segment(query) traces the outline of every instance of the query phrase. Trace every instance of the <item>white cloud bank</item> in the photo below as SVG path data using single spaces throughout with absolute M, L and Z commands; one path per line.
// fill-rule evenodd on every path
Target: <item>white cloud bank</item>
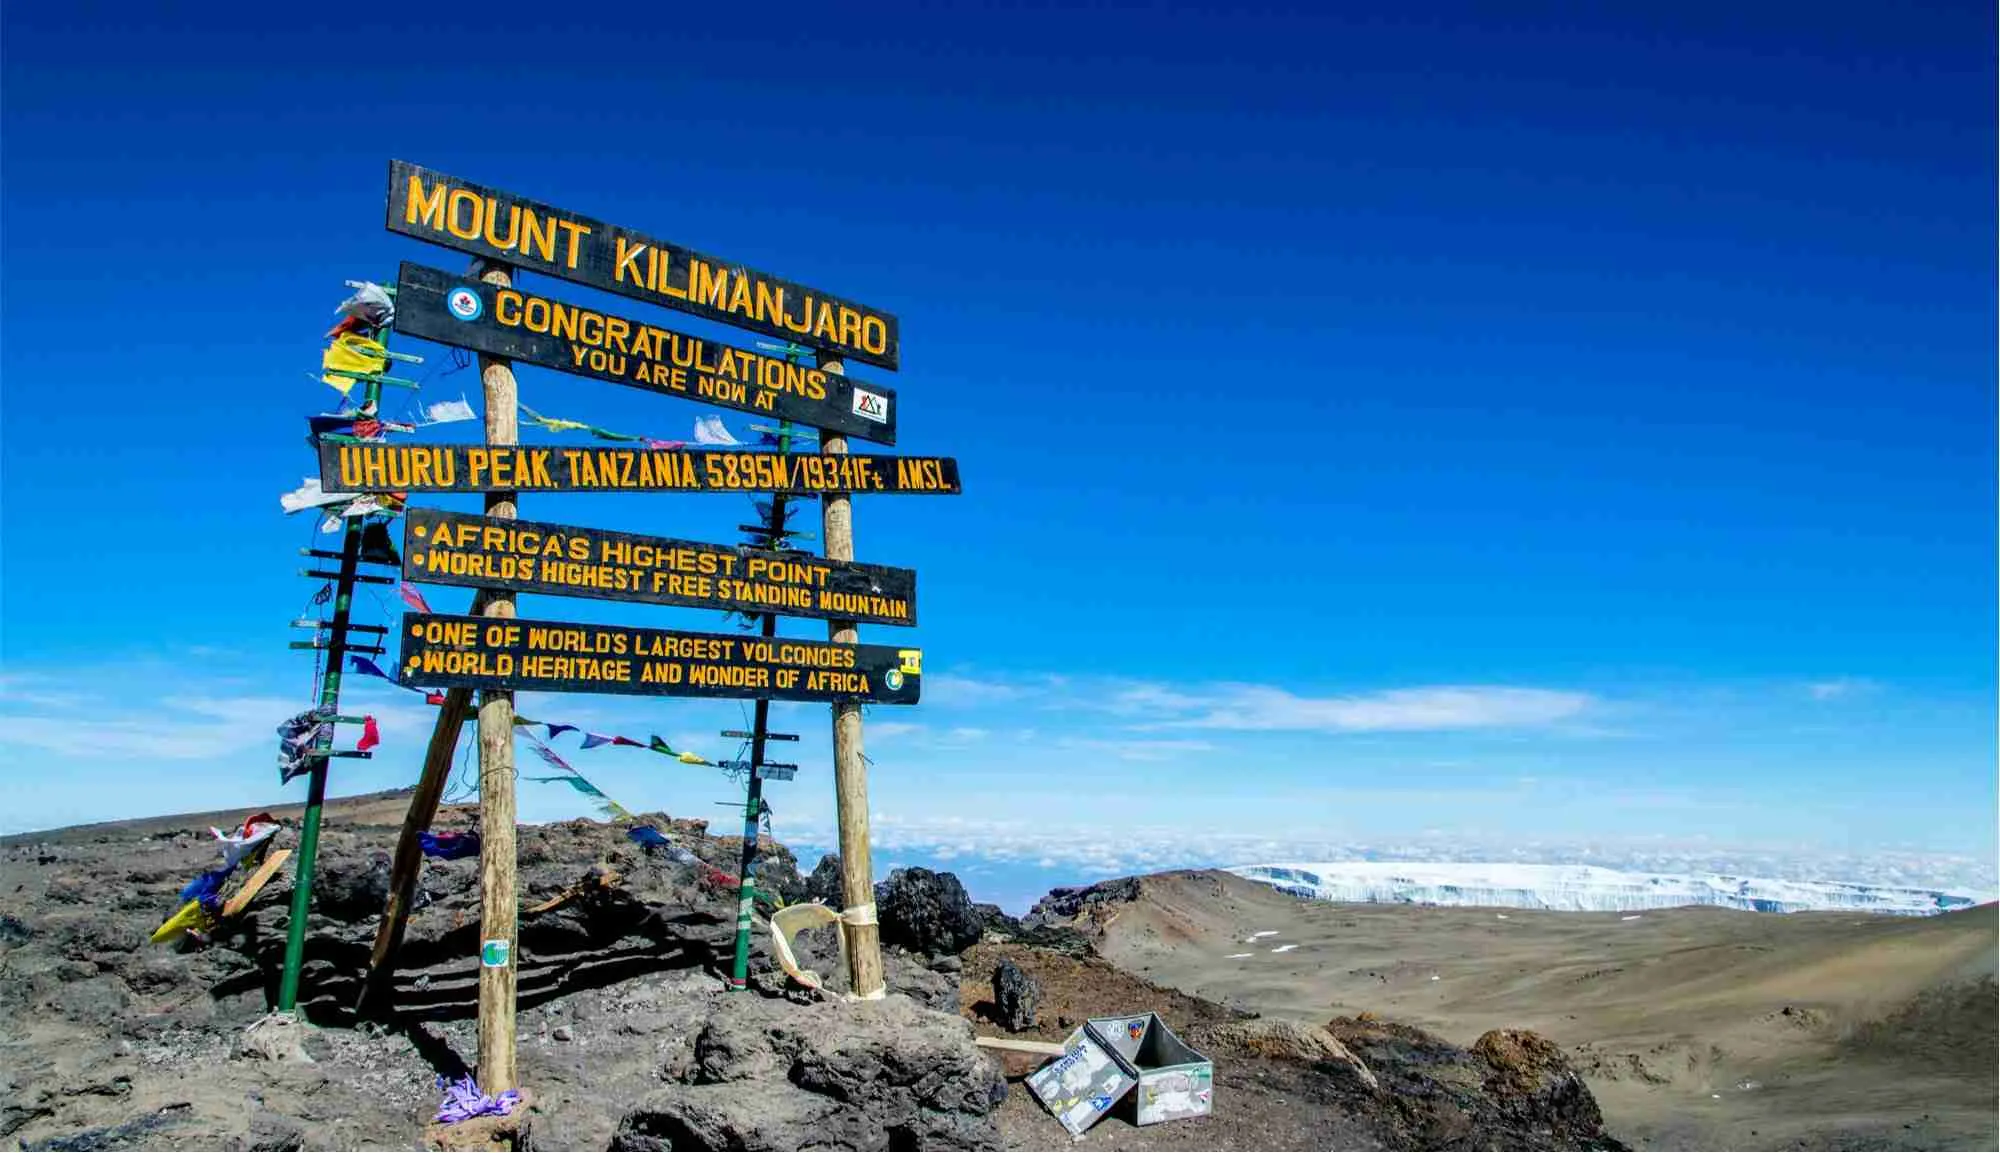
M 1167 718 L 1134 727 L 1256 731 L 1381 732 L 1434 732 L 1502 728 L 1543 727 L 1580 716 L 1595 702 L 1589 694 L 1534 688 L 1495 686 L 1442 686 L 1387 690 L 1356 695 L 1307 697 L 1274 687 L 1250 684 L 1224 684 L 1187 691 L 1144 686 L 1124 690 L 1114 698 L 1114 707 L 1123 712 L 1169 714 Z
M 1485 838 L 1444 833 L 1367 840 L 1318 837 L 1307 833 L 1261 834 L 1123 825 L 1054 825 L 1037 821 L 998 821 L 964 818 L 909 819 L 875 813 L 871 833 L 876 854 L 949 860 L 977 859 L 1063 870 L 1079 883 L 1115 876 L 1185 868 L 1226 867 L 1281 860 L 1442 862 L 1592 865 L 1625 871 L 1680 874 L 1713 873 L 1804 881 L 1833 881 L 1975 893 L 2000 891 L 1993 861 L 1963 855 L 1909 851 L 1880 851 L 1852 854 L 1789 846 L 1734 846 L 1697 838 L 1597 838 L 1587 841 Z M 788 829 L 788 843 L 820 849 L 835 843 L 831 826 Z

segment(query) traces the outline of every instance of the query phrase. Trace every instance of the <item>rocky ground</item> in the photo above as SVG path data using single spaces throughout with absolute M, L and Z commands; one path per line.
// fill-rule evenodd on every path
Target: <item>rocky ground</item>
M 1928 918 L 1834 912 L 1775 915 L 1709 908 L 1597 913 L 1340 904 L 1299 900 L 1254 882 L 1216 872 L 1159 873 L 1051 895 L 1031 917 L 1084 931 L 1101 957 L 1126 971 L 1215 1001 L 1305 1023 L 1372 1013 L 1461 1042 L 1499 1030 L 1528 1028 L 1563 1046 L 1566 1060 L 1585 1077 L 1611 1131 L 1640 1149 L 1988 1149 L 2000 1147 L 2000 993 L 1995 984 L 2000 918 L 1993 905 Z
M 1017 1080 L 1031 1063 L 975 1047 L 974 1034 L 1059 1039 L 1085 1016 L 1154 1010 L 1216 1061 L 1214 1116 L 1139 1129 L 1114 1115 L 1077 1143 L 1104 1148 L 1612 1148 L 1589 1090 L 1556 1050 L 1531 1034 L 1491 1033 L 1469 1048 L 1366 1016 L 1313 1025 L 1267 1020 L 1150 983 L 1095 956 L 1090 920 L 1051 907 L 1025 925 L 969 901 L 953 877 L 908 870 L 878 890 L 890 996 L 873 1004 L 817 999 L 782 978 L 760 930 L 750 994 L 723 991 L 734 928 L 734 893 L 716 874 L 734 871 L 738 842 L 709 836 L 703 823 L 649 818 L 699 858 L 691 864 L 633 844 L 619 827 L 584 820 L 520 829 L 520 893 L 524 911 L 518 949 L 520 1082 L 532 1094 L 523 1146 L 542 1148 L 1051 1148 L 1071 1142 Z M 246 813 L 172 818 L 10 838 L 0 844 L 0 1140 L 24 1149 L 185 1149 L 422 1148 L 440 1097 L 437 1078 L 462 1076 L 473 1061 L 479 895 L 476 861 L 428 862 L 391 993 L 365 1018 L 353 1009 L 386 892 L 400 799 L 378 797 L 330 805 L 309 932 L 300 1029 L 272 1018 L 290 898 L 289 866 L 241 916 L 206 940 L 154 946 L 146 938 L 176 907 L 179 887 L 218 858 L 205 826 L 238 823 Z M 831 892 L 832 867 L 802 878 L 781 845 L 766 852 L 766 883 L 792 901 Z M 799 940 L 801 960 L 842 987 L 842 969 L 832 929 Z M 437 828 L 471 828 L 471 812 L 446 809 Z M 992 975 L 1005 963 L 1014 970 L 996 1002 Z

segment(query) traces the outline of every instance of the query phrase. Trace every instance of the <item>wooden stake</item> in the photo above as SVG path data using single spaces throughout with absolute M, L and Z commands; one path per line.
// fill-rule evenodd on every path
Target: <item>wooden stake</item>
M 1063 1056 L 1066 1051 L 1062 1044 L 1018 1039 L 975 1036 L 976 1046 L 998 1050 L 1028 1053 L 1046 1056 Z
M 866 771 L 863 755 L 861 708 L 858 702 L 842 702 L 832 705 L 832 729 L 843 908 L 850 910 L 874 905 Z M 880 997 L 885 990 L 878 924 L 870 916 L 865 923 L 844 925 L 851 992 L 862 998 Z M 824 556 L 829 560 L 854 561 L 851 496 L 845 493 L 827 493 L 822 496 Z M 854 621 L 831 620 L 828 625 L 830 642 L 858 644 L 858 627 Z M 821 429 L 821 452 L 847 454 L 847 437 Z M 844 362 L 821 354 L 819 367 L 836 375 L 844 375 Z
M 419 834 L 430 829 L 451 771 L 454 751 L 463 732 L 464 719 L 470 710 L 471 690 L 458 688 L 448 690 L 436 720 L 420 778 L 408 810 L 392 864 L 389 895 L 370 958 L 369 970 L 355 1011 L 365 1013 L 371 1004 L 379 1006 L 393 976 L 395 959 L 403 940 L 412 901 L 424 862 Z M 476 615 L 482 610 L 481 598 L 476 598 L 472 611 Z
M 478 994 L 478 1048 L 477 1083 L 482 1093 L 495 1094 L 516 1087 L 516 950 L 518 921 L 513 692 L 483 689 L 479 709 L 482 928 Z M 484 392 L 486 444 L 511 446 L 518 443 L 518 392 L 510 361 L 481 355 L 479 363 Z M 516 519 L 517 505 L 514 492 L 490 492 L 485 495 L 484 513 L 492 519 Z M 482 617 L 512 619 L 516 615 L 513 594 L 502 590 L 488 590 Z M 511 286 L 510 270 L 504 265 L 485 265 L 482 281 L 504 287 Z

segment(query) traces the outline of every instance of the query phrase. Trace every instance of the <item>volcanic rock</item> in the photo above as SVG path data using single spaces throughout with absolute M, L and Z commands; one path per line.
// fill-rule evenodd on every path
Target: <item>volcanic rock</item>
M 925 956 L 957 955 L 980 941 L 985 927 L 958 878 L 950 873 L 936 873 L 920 867 L 895 869 L 886 880 L 875 887 L 875 899 L 883 944 L 898 945 Z
M 1039 984 L 1029 977 L 1010 959 L 1004 959 L 995 967 L 992 978 L 993 1000 L 997 1015 L 997 1023 L 1013 1033 L 1035 1028 L 1038 1023 L 1040 992 Z
M 738 995 L 721 1001 L 696 1039 L 694 1068 L 623 1116 L 609 1147 L 616 1150 L 844 1148 L 994 1149 L 1001 1143 L 992 1114 L 1006 1094 L 1006 1085 L 973 1044 L 970 1026 L 960 1018 L 923 1009 L 900 995 L 873 1002 L 821 1003 L 807 1006 Z

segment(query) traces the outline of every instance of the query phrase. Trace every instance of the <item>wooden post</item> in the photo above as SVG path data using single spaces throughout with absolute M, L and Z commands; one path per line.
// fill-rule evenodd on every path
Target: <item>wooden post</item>
M 514 712 L 512 691 L 482 690 L 478 714 L 481 830 L 481 948 L 478 993 L 478 1046 L 477 1083 L 482 1093 L 495 1094 L 516 1087 L 516 945 L 518 916 L 516 886 L 516 774 L 514 760 Z M 484 392 L 486 444 L 508 446 L 518 444 L 518 392 L 510 361 L 481 355 L 479 363 Z M 487 492 L 483 510 L 489 518 L 516 519 L 517 505 L 514 492 Z M 491 619 L 515 618 L 513 593 L 487 589 L 482 616 Z M 484 282 L 504 287 L 512 285 L 508 267 L 474 262 Z
M 470 709 L 471 690 L 461 688 L 448 690 L 436 721 L 420 779 L 412 798 L 392 863 L 389 896 L 371 955 L 368 973 L 356 1007 L 357 1015 L 366 1013 L 371 1005 L 380 1008 L 395 968 L 394 962 L 404 937 L 412 900 L 422 871 L 423 857 L 419 835 L 430 828 L 450 774 L 454 751 L 462 734 L 464 721 Z M 483 606 L 476 602 L 472 610 L 476 616 Z
M 851 910 L 874 905 L 869 832 L 869 815 L 860 703 L 849 701 L 832 705 L 832 731 L 843 908 Z M 859 923 L 848 922 L 844 927 L 851 992 L 858 997 L 874 1000 L 885 993 L 878 924 L 872 916 Z M 828 560 L 854 561 L 851 494 L 826 492 L 822 497 L 824 555 Z M 829 641 L 848 644 L 858 644 L 858 626 L 854 621 L 829 620 Z M 821 429 L 820 441 L 822 453 L 848 453 L 847 437 Z M 821 353 L 818 365 L 829 373 L 844 376 L 844 362 Z

